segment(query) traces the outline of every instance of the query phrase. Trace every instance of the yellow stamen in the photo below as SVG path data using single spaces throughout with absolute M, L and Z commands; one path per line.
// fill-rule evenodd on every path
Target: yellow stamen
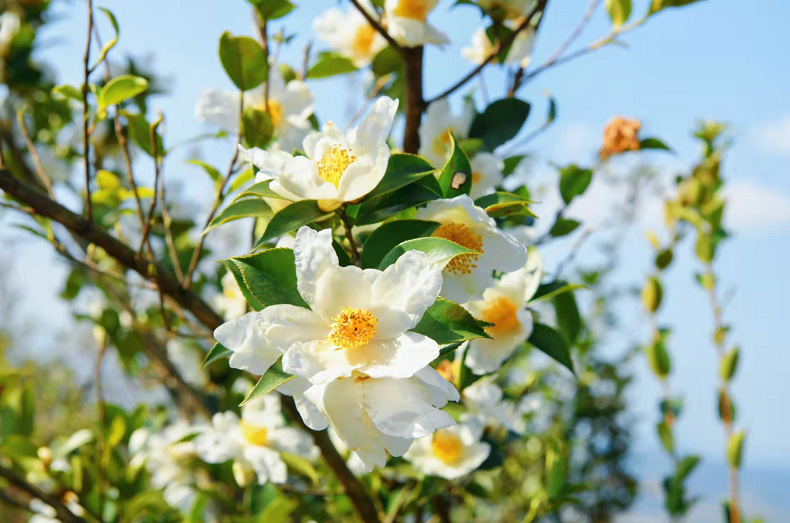
M 467 226 L 461 223 L 455 222 L 450 222 L 441 225 L 433 234 L 434 237 L 445 238 L 471 250 L 477 251 L 482 254 L 484 251 L 482 237 L 473 231 Z M 448 263 L 445 269 L 454 274 L 459 275 L 470 274 L 473 269 L 477 267 L 477 261 L 480 255 L 471 253 L 457 256 Z
M 447 464 L 451 464 L 457 461 L 461 456 L 463 449 L 463 444 L 459 437 L 448 431 L 439 430 L 434 433 L 431 445 L 434 455 L 443 462 Z
M 417 20 L 421 22 L 425 22 L 428 14 L 431 9 L 430 0 L 399 0 L 397 7 L 392 11 L 395 16 Z
M 264 446 L 268 439 L 268 428 L 251 424 L 242 419 L 240 422 L 240 428 L 243 436 L 251 445 Z
M 442 360 L 437 366 L 436 370 L 443 378 L 452 383 L 454 382 L 453 365 L 451 361 L 447 360 Z
M 340 349 L 352 349 L 366 345 L 373 337 L 376 333 L 375 329 L 379 320 L 369 311 L 361 309 L 356 309 L 348 307 L 343 307 L 340 313 L 332 318 L 333 322 L 330 333 L 326 338 Z
M 278 102 L 270 99 L 267 106 L 268 107 L 268 111 L 273 127 L 277 128 L 282 120 L 284 111 L 283 105 Z
M 483 176 L 481 173 L 477 172 L 473 172 L 472 175 L 472 182 L 473 184 L 477 184 L 482 180 Z
M 494 326 L 487 329 L 489 333 L 495 336 L 511 331 L 519 327 L 520 323 L 517 316 L 518 307 L 511 299 L 501 296 L 490 301 L 482 311 L 481 315 L 483 320 L 494 324 Z
M 448 127 L 448 128 L 443 131 L 435 137 L 432 144 L 432 148 L 435 153 L 440 156 L 445 156 L 450 146 L 452 129 Z
M 325 151 L 321 159 L 318 163 L 318 175 L 324 180 L 338 187 L 341 178 L 347 167 L 357 159 L 352 155 L 350 150 L 346 149 L 339 145 L 335 145 Z
M 376 34 L 376 30 L 369 24 L 365 23 L 359 27 L 352 40 L 351 46 L 355 54 L 359 56 L 367 56 L 370 52 L 371 47 L 374 41 Z

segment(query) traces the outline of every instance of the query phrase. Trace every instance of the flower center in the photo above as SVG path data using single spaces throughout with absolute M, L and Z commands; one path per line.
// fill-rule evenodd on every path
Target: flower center
M 364 56 L 368 55 L 376 35 L 376 30 L 369 24 L 365 23 L 359 27 L 352 41 L 351 46 L 355 54 L 359 56 Z
M 332 318 L 333 322 L 328 338 L 338 349 L 352 349 L 366 345 L 373 337 L 376 333 L 375 329 L 379 320 L 369 311 L 361 309 L 356 309 L 348 307 L 343 307 L 340 313 Z
M 513 301 L 506 297 L 501 296 L 491 300 L 481 314 L 483 320 L 495 324 L 486 330 L 495 335 L 502 334 L 511 331 L 521 326 L 517 316 L 518 307 Z
M 434 433 L 433 439 L 431 444 L 434 455 L 439 459 L 446 464 L 451 464 L 457 461 L 461 456 L 463 449 L 463 444 L 457 435 L 441 430 L 439 430 Z
M 240 428 L 243 436 L 250 444 L 258 446 L 264 446 L 268 439 L 268 428 L 251 424 L 242 419 L 240 422 Z
M 451 135 L 453 129 L 449 127 L 443 131 L 435 137 L 432 144 L 434 153 L 440 156 L 445 156 L 450 145 Z
M 451 361 L 445 359 L 438 364 L 436 369 L 439 374 L 446 380 L 452 383 L 454 382 L 453 366 Z
M 473 172 L 472 175 L 472 182 L 473 184 L 477 184 L 481 181 L 483 177 L 481 173 L 477 172 Z
M 417 20 L 424 23 L 431 8 L 429 0 L 400 0 L 392 13 L 396 16 Z
M 447 239 L 469 249 L 477 251 L 482 254 L 484 251 L 482 237 L 463 224 L 455 222 L 449 222 L 441 225 L 432 235 L 436 237 Z M 460 255 L 452 259 L 444 269 L 454 274 L 459 275 L 470 274 L 477 265 L 478 254 L 469 253 Z
M 318 174 L 320 178 L 338 187 L 341 178 L 347 167 L 357 159 L 352 155 L 350 150 L 346 149 L 339 145 L 335 145 L 325 151 L 321 159 L 318 163 Z
M 277 128 L 282 120 L 284 110 L 282 105 L 278 102 L 273 100 L 269 100 L 268 103 L 267 108 L 273 127 Z

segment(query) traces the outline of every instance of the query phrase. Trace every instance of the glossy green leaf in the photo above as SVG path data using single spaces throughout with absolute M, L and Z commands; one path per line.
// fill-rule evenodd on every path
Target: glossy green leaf
M 217 227 L 223 224 L 240 219 L 251 217 L 259 218 L 267 216 L 271 213 L 271 209 L 266 202 L 258 198 L 250 198 L 248 199 L 236 200 L 229 205 L 218 215 L 213 219 L 203 232 L 205 234 Z
M 484 209 L 488 215 L 494 218 L 498 218 L 510 216 L 525 216 L 538 217 L 528 208 L 532 202 L 528 199 L 516 194 L 502 191 L 483 196 L 475 200 L 475 205 Z
M 144 115 L 126 112 L 121 110 L 121 114 L 126 118 L 128 127 L 129 135 L 134 143 L 149 156 L 153 156 L 151 136 L 151 125 L 147 120 Z M 157 157 L 164 157 L 166 153 L 161 135 L 156 132 L 156 145 Z
M 284 248 L 274 248 L 250 255 L 231 258 L 230 261 L 238 268 L 242 281 L 240 282 L 262 308 L 278 304 L 289 304 L 307 308 L 307 305 L 299 294 L 297 288 L 295 264 L 293 250 Z
M 320 57 L 308 70 L 306 76 L 311 79 L 317 79 L 324 78 L 356 71 L 357 68 L 353 61 L 347 57 L 336 53 L 323 53 Z
M 427 176 L 413 183 L 374 199 L 366 199 L 359 208 L 355 222 L 358 225 L 368 225 L 385 220 L 402 211 L 413 208 L 424 203 L 440 198 L 438 183 L 433 176 Z
M 259 13 L 263 20 L 273 20 L 281 18 L 290 13 L 296 6 L 288 0 L 248 0 L 251 4 L 255 6 L 258 13 Z
M 320 209 L 317 202 L 313 200 L 303 200 L 292 203 L 272 216 L 262 237 L 256 246 L 256 248 L 282 235 L 290 232 L 300 227 L 319 220 L 332 214 Z
M 225 347 L 219 343 L 215 343 L 211 349 L 206 356 L 201 366 L 201 367 L 205 367 L 218 360 L 226 358 L 233 354 L 233 351 Z
M 113 105 L 116 105 L 145 91 L 148 87 L 148 81 L 144 78 L 128 74 L 116 77 L 110 80 L 100 91 L 97 100 L 99 110 L 103 110 Z
M 655 149 L 662 150 L 671 151 L 671 148 L 658 138 L 652 137 L 648 137 L 640 140 L 640 150 L 649 149 Z
M 270 189 L 271 180 L 264 180 L 264 181 L 256 183 L 243 191 L 237 198 L 253 197 L 252 196 L 267 198 L 284 199 L 282 196 Z
M 562 237 L 572 233 L 580 226 L 580 222 L 576 220 L 559 217 L 555 222 L 549 232 L 552 237 Z
M 377 186 L 368 194 L 366 198 L 374 198 L 389 193 L 423 178 L 436 170 L 426 161 L 419 156 L 403 153 L 398 153 L 390 156 L 385 174 Z
M 631 0 L 606 0 L 606 8 L 614 27 L 618 28 L 626 22 L 630 16 L 632 8 Z
M 440 225 L 436 222 L 419 220 L 396 220 L 383 224 L 372 232 L 362 247 L 361 262 L 363 268 L 378 268 L 386 255 L 400 243 L 416 238 L 428 236 Z
M 530 104 L 516 98 L 506 98 L 492 103 L 474 119 L 470 131 L 470 138 L 481 138 L 483 143 L 482 151 L 492 151 L 497 147 L 505 143 L 517 135 L 525 122 L 530 112 Z
M 507 177 L 513 173 L 527 155 L 516 155 L 504 159 L 504 167 L 502 172 L 503 176 Z
M 592 180 L 593 172 L 588 169 L 583 169 L 575 165 L 571 165 L 560 170 L 560 180 L 559 185 L 562 198 L 567 205 L 576 197 L 584 193 L 589 186 Z
M 255 107 L 248 107 L 244 109 L 242 121 L 243 121 L 243 135 L 244 141 L 247 147 L 265 147 L 273 137 L 274 130 L 271 118 L 268 112 Z
M 436 237 L 429 237 L 425 238 L 418 238 L 405 241 L 399 244 L 388 253 L 380 263 L 378 268 L 382 270 L 391 265 L 402 255 L 406 252 L 412 250 L 417 250 L 426 253 L 431 263 L 444 266 L 457 256 L 467 256 L 473 254 L 481 254 L 476 251 L 462 246 L 448 239 Z
M 527 341 L 536 348 L 567 368 L 575 374 L 573 363 L 571 357 L 569 348 L 563 336 L 555 329 L 547 325 L 539 323 L 535 323 L 531 334 Z
M 428 309 L 423 317 L 412 331 L 426 336 L 434 340 L 440 345 L 444 345 L 479 338 L 490 338 L 484 329 L 485 325 L 474 318 L 468 311 L 458 304 L 439 297 L 434 304 Z
M 97 8 L 106 15 L 112 26 L 115 33 L 114 37 L 103 45 L 100 51 L 99 56 L 92 67 L 93 70 L 105 59 L 107 54 L 118 42 L 120 33 L 119 25 L 117 19 L 113 13 L 107 9 L 102 7 Z
M 470 164 L 466 155 L 460 147 L 458 147 L 454 136 L 451 135 L 451 154 L 444 166 L 438 180 L 444 198 L 451 198 L 463 194 L 469 194 L 472 183 L 472 173 Z
M 242 91 L 246 91 L 255 88 L 266 80 L 268 73 L 268 66 L 264 52 L 260 44 L 252 38 L 243 36 L 236 37 L 226 31 L 221 35 L 219 46 L 219 54 L 222 65 L 232 82 Z
M 294 375 L 288 374 L 282 370 L 282 357 L 280 357 L 261 377 L 239 406 L 243 406 L 260 397 L 273 391 L 281 385 L 294 378 Z

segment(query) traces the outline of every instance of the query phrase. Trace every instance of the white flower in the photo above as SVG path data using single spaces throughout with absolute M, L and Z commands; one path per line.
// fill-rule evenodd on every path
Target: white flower
M 426 44 L 443 45 L 449 43 L 448 36 L 427 22 L 427 17 L 437 4 L 439 0 L 386 0 L 385 7 L 385 17 L 389 34 L 400 44 L 407 47 L 414 47 Z
M 472 420 L 486 427 L 498 428 L 503 427 L 519 434 L 524 432 L 524 424 L 519 412 L 517 412 L 514 403 L 503 399 L 503 390 L 490 380 L 482 379 L 463 389 L 463 403 L 467 410 L 461 417 L 462 422 Z
M 215 332 L 215 339 L 234 352 L 230 359 L 230 366 L 261 375 L 283 352 L 283 370 L 306 378 L 312 383 L 326 383 L 338 377 L 350 377 L 355 370 L 372 377 L 408 378 L 439 356 L 438 344 L 426 336 L 408 331 L 418 323 L 427 308 L 435 302 L 442 284 L 441 269 L 432 265 L 425 254 L 417 251 L 406 253 L 383 272 L 372 269 L 363 270 L 353 266 L 340 267 L 332 242 L 330 229 L 318 232 L 303 226 L 298 232 L 295 242 L 295 259 L 298 291 L 313 310 L 286 304 L 274 305 L 223 324 Z
M 420 142 L 419 155 L 426 159 L 436 168 L 441 168 L 449 157 L 451 153 L 451 139 L 450 134 L 452 133 L 458 141 L 468 138 L 471 125 L 476 113 L 473 104 L 465 103 L 462 111 L 458 116 L 452 113 L 448 99 L 445 97 L 431 103 L 428 107 L 419 130 Z
M 466 307 L 474 316 L 495 324 L 486 330 L 491 339 L 478 339 L 470 341 L 465 360 L 466 365 L 477 374 L 484 374 L 496 371 L 502 364 L 531 334 L 533 325 L 532 314 L 525 306 L 536 290 L 540 282 L 542 265 L 536 250 L 530 249 L 527 265 L 521 269 L 504 275 L 492 287 L 485 290 L 481 299 L 467 303 Z
M 440 410 L 447 402 L 458 400 L 458 391 L 431 367 L 426 366 L 410 378 L 399 379 L 385 378 L 372 378 L 359 374 L 349 378 L 337 379 L 325 384 L 314 385 L 304 393 L 324 415 L 347 448 L 355 453 L 362 462 L 361 472 L 371 471 L 374 466 L 382 467 L 386 462 L 388 453 L 393 456 L 401 456 L 408 450 L 414 439 L 427 436 L 437 429 L 451 426 L 454 422 L 448 414 Z
M 480 252 L 482 254 L 467 254 L 456 257 L 445 266 L 443 273 L 444 282 L 441 294 L 445 298 L 460 303 L 479 298 L 486 289 L 494 284 L 493 271 L 511 272 L 524 266 L 527 256 L 527 249 L 511 236 L 498 228 L 495 221 L 487 215 L 485 211 L 475 205 L 472 199 L 465 195 L 461 195 L 454 198 L 431 201 L 423 208 L 417 211 L 416 219 L 439 222 L 440 226 L 434 231 L 433 236 L 448 239 L 464 247 Z
M 287 480 L 287 467 L 279 452 L 287 452 L 315 459 L 318 452 L 307 434 L 295 428 L 285 426 L 280 409 L 280 396 L 275 394 L 270 394 L 243 407 L 241 419 L 232 411 L 217 413 L 212 419 L 212 425 L 194 439 L 199 456 L 208 463 L 220 463 L 230 460 L 234 460 L 234 472 L 238 483 L 242 486 L 247 485 L 247 479 L 252 471 L 256 474 L 259 485 L 269 481 L 280 484 Z
M 534 42 L 535 31 L 528 28 L 519 32 L 514 39 L 509 50 L 504 63 L 508 65 L 517 65 L 522 68 L 528 67 L 530 60 L 530 56 Z M 496 52 L 496 47 L 494 46 L 483 28 L 478 28 L 473 34 L 471 39 L 470 46 L 464 47 L 461 51 L 462 57 L 471 62 L 477 64 L 481 64 L 488 60 L 491 55 Z M 513 30 L 517 29 L 522 24 L 523 20 L 508 21 L 503 24 Z
M 264 106 L 264 84 L 244 94 L 244 105 L 268 111 L 273 124 L 274 134 L 278 145 L 282 150 L 290 151 L 300 146 L 301 142 L 310 130 L 309 118 L 314 109 L 314 96 L 304 82 L 296 79 L 286 83 L 278 68 L 274 65 L 269 69 L 268 106 Z M 237 133 L 239 128 L 239 94 L 215 89 L 210 89 L 200 93 L 195 110 L 196 117 L 199 121 L 214 125 L 228 132 Z
M 470 159 L 470 163 L 472 174 L 472 184 L 470 192 L 470 197 L 476 199 L 481 196 L 495 192 L 495 188 L 502 183 L 503 177 L 504 162 L 493 154 L 485 152 L 480 152 Z
M 424 474 L 442 477 L 446 479 L 455 479 L 466 475 L 479 467 L 489 455 L 491 449 L 489 444 L 481 441 L 483 427 L 476 423 L 462 423 L 455 426 L 438 430 L 431 436 L 417 440 L 404 457 L 412 463 L 415 468 Z
M 40 499 L 36 498 L 30 500 L 28 507 L 32 515 L 27 523 L 60 523 L 55 509 Z M 66 498 L 65 506 L 72 514 L 78 518 L 85 516 L 85 511 L 78 501 L 76 494 L 73 492 L 67 492 L 64 497 Z
M 199 388 L 205 387 L 209 382 L 208 376 L 202 369 L 202 363 L 205 355 L 200 351 L 194 347 L 190 346 L 180 339 L 174 338 L 167 342 L 166 349 L 168 358 L 175 366 L 186 383 Z
M 233 319 L 238 318 L 247 312 L 247 303 L 232 273 L 229 271 L 221 278 L 222 294 L 217 296 L 214 301 L 217 308 L 226 319 Z
M 189 460 L 196 456 L 195 445 L 186 438 L 199 431 L 201 427 L 191 425 L 185 421 L 179 420 L 158 433 L 152 433 L 146 429 L 138 429 L 132 434 L 129 445 L 132 456 L 131 464 L 134 468 L 143 464 L 151 474 L 151 486 L 157 489 L 164 489 L 164 498 L 171 505 L 186 513 L 192 508 L 196 494 L 194 472 L 189 465 Z
M 330 44 L 335 51 L 351 59 L 357 67 L 364 67 L 369 65 L 378 52 L 387 46 L 387 42 L 365 18 L 357 9 L 352 7 L 344 13 L 335 8 L 328 9 L 313 21 L 313 28 L 318 37 Z M 361 0 L 360 3 L 367 12 L 374 16 L 378 16 L 375 10 L 368 0 Z
M 307 136 L 303 143 L 306 156 L 292 156 L 283 152 L 275 152 L 252 149 L 247 153 L 264 178 L 272 178 L 271 189 L 289 200 L 313 199 L 319 201 L 319 205 L 329 212 L 345 203 L 358 200 L 373 190 L 384 176 L 391 153 L 386 142 L 396 113 L 398 102 L 386 97 L 380 97 L 359 126 L 344 133 L 332 122 L 326 123 L 321 132 L 314 132 Z
M 5 56 L 9 53 L 11 43 L 21 27 L 21 22 L 18 14 L 13 11 L 5 11 L 0 16 L 0 55 Z

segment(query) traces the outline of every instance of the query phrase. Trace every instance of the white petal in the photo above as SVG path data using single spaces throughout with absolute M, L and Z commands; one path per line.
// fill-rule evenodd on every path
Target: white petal
M 284 196 L 295 195 L 302 199 L 320 200 L 325 199 L 331 200 L 336 198 L 337 190 L 335 186 L 319 177 L 316 164 L 311 160 L 301 155 L 290 159 L 269 187 Z
M 353 371 L 361 367 L 365 362 L 358 360 L 354 360 L 348 355 L 353 354 L 354 350 L 338 349 L 332 344 L 321 340 L 312 342 L 296 344 L 284 354 L 282 362 L 284 371 L 305 378 L 314 384 L 327 383 L 340 377 L 350 377 Z
M 248 445 L 244 451 L 244 457 L 250 464 L 257 475 L 259 484 L 263 484 L 269 481 L 276 484 L 283 484 L 287 479 L 287 468 L 283 460 L 277 452 L 267 447 L 254 445 Z
M 421 380 L 425 385 L 429 394 L 430 403 L 436 407 L 441 408 L 445 406 L 448 401 L 458 401 L 460 397 L 459 393 L 455 386 L 430 366 L 427 366 L 416 373 L 415 377 Z
M 353 129 L 349 132 L 349 141 L 354 149 L 361 149 L 367 151 L 376 151 L 381 144 L 385 144 L 393 123 L 398 106 L 398 101 L 385 96 L 378 98 L 369 112 L 361 122 L 357 128 Z
M 309 400 L 304 395 L 305 391 L 311 386 L 310 382 L 298 375 L 281 385 L 276 390 L 285 395 L 292 396 L 299 412 L 303 420 L 308 427 L 314 430 L 323 430 L 327 428 L 328 422 L 318 408 Z
M 233 352 L 229 362 L 231 367 L 247 371 L 259 375 L 264 373 L 277 359 L 282 353 L 264 339 L 262 328 L 260 327 L 261 317 L 261 312 L 250 312 L 238 318 L 224 323 L 214 331 L 214 337 L 221 344 Z
M 340 179 L 338 187 L 338 200 L 346 202 L 356 201 L 371 192 L 379 183 L 385 174 L 390 154 L 387 144 L 381 144 L 377 151 L 370 155 L 360 156 L 346 168 Z
M 435 341 L 423 335 L 411 332 L 406 332 L 393 339 L 381 340 L 373 340 L 366 346 L 346 351 L 350 361 L 359 361 L 364 362 L 356 369 L 373 378 L 409 378 L 439 356 L 439 347 Z
M 307 458 L 313 459 L 317 458 L 319 452 L 312 439 L 307 433 L 302 430 L 292 427 L 282 427 L 270 432 L 267 436 L 267 445 L 279 451 L 283 451 L 298 455 Z
M 198 101 L 195 108 L 195 115 L 197 120 L 217 127 L 230 133 L 234 133 L 238 132 L 239 124 L 239 94 L 215 89 L 210 89 L 201 92 L 198 97 Z
M 371 291 L 371 311 L 378 320 L 377 331 L 377 338 L 387 338 L 392 337 L 415 327 L 426 311 L 435 301 L 442 287 L 442 272 L 440 267 L 433 266 L 425 254 L 418 251 L 409 251 L 404 254 L 392 265 L 386 268 L 373 284 Z
M 478 232 L 482 236 L 485 253 L 478 260 L 478 265 L 505 272 L 515 271 L 523 267 L 527 260 L 527 248 L 515 238 L 509 234 L 499 229 L 491 229 Z

